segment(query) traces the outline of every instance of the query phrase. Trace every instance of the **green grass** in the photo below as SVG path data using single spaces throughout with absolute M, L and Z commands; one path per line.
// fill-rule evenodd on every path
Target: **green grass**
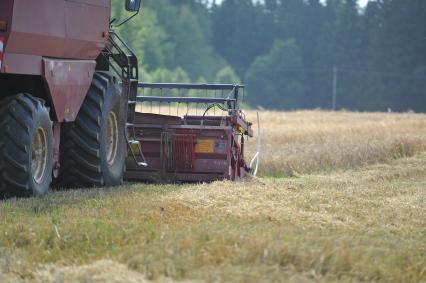
M 426 282 L 426 153 L 344 172 L 304 175 L 297 178 L 267 179 L 254 179 L 240 183 L 221 182 L 193 185 L 155 185 L 137 184 L 114 188 L 55 192 L 46 197 L 3 201 L 0 205 L 0 281 L 22 280 L 46 282 L 81 281 L 140 282 L 144 280 L 190 280 L 252 282 L 265 281 L 347 281 Z

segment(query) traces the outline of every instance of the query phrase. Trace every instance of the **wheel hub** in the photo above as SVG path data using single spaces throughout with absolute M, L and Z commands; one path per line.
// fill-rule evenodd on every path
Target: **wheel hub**
M 115 160 L 117 155 L 118 141 L 118 126 L 117 117 L 115 113 L 111 111 L 108 115 L 107 130 L 107 142 L 106 144 L 107 162 L 110 166 L 111 165 L 113 164 Z
M 48 160 L 48 150 L 47 145 L 48 147 L 47 136 L 45 130 L 39 126 L 36 131 L 32 141 L 32 174 L 34 181 L 38 184 L 42 183 L 43 179 L 44 178 Z

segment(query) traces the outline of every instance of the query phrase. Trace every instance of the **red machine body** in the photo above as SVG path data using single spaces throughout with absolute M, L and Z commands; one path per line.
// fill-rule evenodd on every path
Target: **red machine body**
M 122 184 L 126 154 L 126 144 L 138 144 L 128 133 L 133 127 L 134 106 L 131 102 L 136 97 L 138 77 L 138 63 L 136 55 L 110 24 L 111 0 L 0 0 L 0 104 L 1 108 L 0 147 L 0 197 L 39 195 L 47 194 L 53 178 L 60 187 L 114 186 Z M 122 0 L 126 11 L 132 13 L 121 24 L 139 14 L 141 0 Z
M 27 91 L 28 85 L 37 83 L 45 85 L 46 89 L 39 95 L 52 105 L 55 122 L 74 121 L 89 88 L 96 68 L 96 59 L 104 48 L 108 39 L 110 12 L 110 0 L 2 0 L 0 6 L 0 19 L 6 26 L 6 30 L 0 30 L 0 83 L 2 87 L 2 95 Z M 20 83 L 14 83 L 15 75 L 20 75 Z M 28 76 L 27 82 L 22 81 L 22 75 Z M 41 82 L 37 78 L 44 78 Z

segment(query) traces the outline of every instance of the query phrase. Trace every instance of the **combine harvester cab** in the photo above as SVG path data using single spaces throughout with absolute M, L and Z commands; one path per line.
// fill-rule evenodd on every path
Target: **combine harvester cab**
M 227 179 L 235 180 L 252 171 L 245 161 L 244 150 L 244 144 L 247 137 L 253 137 L 251 123 L 247 122 L 243 113 L 239 108 L 239 96 L 244 94 L 244 86 L 238 85 L 177 84 L 145 83 L 139 83 L 139 94 L 137 100 L 134 129 L 136 138 L 140 143 L 143 155 L 146 159 L 147 167 L 137 166 L 131 153 L 127 162 L 126 179 L 137 181 L 176 182 L 201 182 Z

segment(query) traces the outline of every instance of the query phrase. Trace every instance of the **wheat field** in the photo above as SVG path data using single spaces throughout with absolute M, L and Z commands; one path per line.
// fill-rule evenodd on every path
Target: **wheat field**
M 262 151 L 260 178 L 248 178 L 237 183 L 223 181 L 206 184 L 161 185 L 151 184 L 130 184 L 117 188 L 99 188 L 54 192 L 43 198 L 15 199 L 0 202 L 0 282 L 310 282 L 426 282 L 426 114 L 368 113 L 301 111 L 297 112 L 261 112 Z M 255 151 L 255 140 L 249 142 L 249 156 Z M 255 112 L 248 112 L 249 119 L 255 121 Z
M 394 113 L 368 113 L 309 111 L 289 112 L 265 112 L 259 112 L 261 124 L 261 150 L 262 158 L 261 175 L 277 177 L 287 176 L 344 169 L 348 169 L 404 157 L 409 157 L 426 150 L 426 115 L 409 113 L 400 114 Z M 248 120 L 256 122 L 252 127 L 257 131 L 256 115 L 255 111 L 249 111 L 247 116 Z M 249 157 L 256 149 L 256 142 L 252 139 L 249 144 Z

